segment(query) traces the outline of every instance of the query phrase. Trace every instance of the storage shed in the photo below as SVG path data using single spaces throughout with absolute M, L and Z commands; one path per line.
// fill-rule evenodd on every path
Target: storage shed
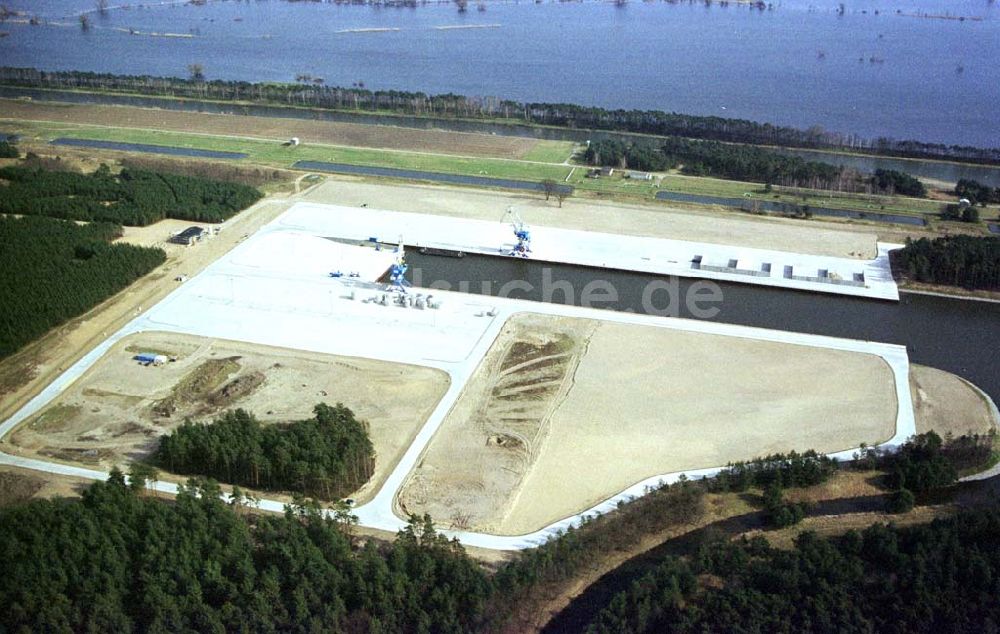
M 176 234 L 172 235 L 169 241 L 172 243 L 188 246 L 192 245 L 201 240 L 207 235 L 207 230 L 202 227 L 192 226 Z

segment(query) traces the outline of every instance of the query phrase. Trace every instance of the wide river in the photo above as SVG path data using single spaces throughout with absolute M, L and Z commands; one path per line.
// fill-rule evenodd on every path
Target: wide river
M 829 0 L 784 0 L 763 11 L 736 3 L 668 2 L 511 2 L 486 1 L 460 14 L 454 4 L 435 4 L 408 9 L 281 1 L 211 2 L 200 7 L 186 2 L 110 3 L 105 15 L 94 12 L 95 0 L 7 0 L 6 8 L 23 13 L 0 24 L 0 61 L 3 65 L 117 73 L 186 76 L 190 64 L 201 64 L 208 79 L 292 81 L 301 73 L 322 78 L 327 84 L 459 94 L 724 116 L 857 134 L 983 146 L 1000 147 L 1000 63 L 1000 7 L 989 0 Z M 89 29 L 81 29 L 78 14 L 89 11 Z M 42 25 L 28 25 L 30 16 L 39 16 Z
M 1000 404 L 1000 374 L 997 370 L 997 351 L 1000 347 L 1000 303 L 904 293 L 898 303 L 817 294 L 737 284 L 717 283 L 722 292 L 722 302 L 702 306 L 720 308 L 713 321 L 767 328 L 906 345 L 911 362 L 947 370 L 973 382 Z M 529 292 L 516 291 L 509 296 L 540 301 L 549 287 L 548 299 L 560 303 L 578 304 L 585 285 L 592 280 L 607 280 L 618 293 L 618 302 L 598 307 L 644 313 L 642 298 L 648 284 L 656 279 L 643 274 L 551 264 L 518 259 L 467 255 L 462 259 L 422 255 L 410 249 L 407 254 L 413 280 L 424 286 L 446 281 L 452 289 L 484 294 L 495 294 L 510 280 L 526 280 L 534 289 Z M 694 280 L 682 277 L 679 282 L 679 301 L 673 302 L 667 290 L 658 290 L 650 296 L 657 311 L 676 306 L 680 317 L 695 318 L 682 301 Z M 572 288 L 572 297 L 555 287 Z

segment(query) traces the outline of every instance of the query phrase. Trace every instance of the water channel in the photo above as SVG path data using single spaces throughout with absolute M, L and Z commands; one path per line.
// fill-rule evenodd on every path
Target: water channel
M 899 303 L 818 294 L 747 285 L 713 282 L 721 290 L 722 302 L 702 305 L 719 309 L 714 321 L 766 328 L 906 345 L 911 362 L 946 370 L 967 379 L 1000 403 L 1000 374 L 997 370 L 997 351 L 1000 347 L 1000 303 L 960 299 L 903 292 Z M 445 282 L 453 289 L 494 296 L 509 280 L 523 280 L 533 287 L 531 291 L 517 290 L 510 297 L 577 305 L 586 284 L 593 280 L 605 280 L 617 291 L 617 301 L 599 305 L 608 309 L 643 312 L 643 292 L 649 293 L 654 309 L 673 311 L 679 317 L 696 318 L 683 302 L 695 279 L 676 279 L 676 298 L 671 290 L 662 287 L 663 279 L 635 273 L 467 254 L 464 258 L 425 256 L 413 250 L 407 252 L 413 281 L 422 286 Z M 650 287 L 651 283 L 659 279 L 662 286 Z

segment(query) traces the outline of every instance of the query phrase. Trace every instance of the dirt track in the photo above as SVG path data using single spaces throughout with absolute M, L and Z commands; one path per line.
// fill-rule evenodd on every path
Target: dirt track
M 537 456 L 547 434 L 551 412 L 570 387 L 572 375 L 584 351 L 585 341 L 597 322 L 520 313 L 509 320 L 475 373 L 418 464 L 398 494 L 398 510 L 404 513 L 430 513 L 438 522 L 454 528 L 499 531 L 512 499 Z
M 24 453 L 107 469 L 145 456 L 156 447 L 159 435 L 167 434 L 185 419 L 206 420 L 228 409 L 241 408 L 254 413 L 262 422 L 281 422 L 309 418 L 316 403 L 344 403 L 369 425 L 369 432 L 376 451 L 376 471 L 369 484 L 354 496 L 363 501 L 379 488 L 447 388 L 449 378 L 439 371 L 378 361 L 333 356 L 183 335 L 150 332 L 126 337 L 52 403 L 9 435 L 9 443 Z M 159 366 L 141 367 L 132 357 L 139 352 L 152 352 L 177 359 Z
M 30 103 L 13 100 L 0 100 L 0 108 L 5 118 L 93 125 L 239 136 L 248 136 L 279 140 L 298 137 L 305 143 L 321 143 L 359 147 L 404 150 L 448 154 L 515 159 L 522 157 L 537 144 L 534 139 L 454 132 L 433 129 L 423 130 L 383 125 L 368 125 L 336 122 L 175 111 L 124 106 Z

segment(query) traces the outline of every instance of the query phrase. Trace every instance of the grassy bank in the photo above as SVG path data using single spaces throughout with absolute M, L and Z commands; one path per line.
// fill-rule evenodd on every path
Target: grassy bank
M 649 202 L 655 200 L 656 192 L 665 191 L 735 198 L 744 198 L 747 193 L 754 199 L 836 208 L 933 216 L 940 212 L 941 201 L 778 187 L 766 194 L 763 184 L 742 182 L 705 177 L 693 177 L 670 173 L 658 180 L 642 181 L 614 177 L 597 179 L 587 178 L 588 166 L 566 163 L 574 149 L 572 143 L 557 141 L 540 141 L 521 159 L 510 159 L 455 156 L 408 150 L 377 149 L 313 143 L 292 147 L 283 145 L 276 139 L 165 131 L 142 128 L 125 128 L 79 124 L 14 120 L 4 123 L 5 129 L 31 140 L 46 142 L 62 137 L 158 145 L 196 149 L 246 153 L 248 157 L 241 162 L 285 168 L 300 160 L 321 161 L 532 181 L 553 180 L 570 184 L 579 191 Z

